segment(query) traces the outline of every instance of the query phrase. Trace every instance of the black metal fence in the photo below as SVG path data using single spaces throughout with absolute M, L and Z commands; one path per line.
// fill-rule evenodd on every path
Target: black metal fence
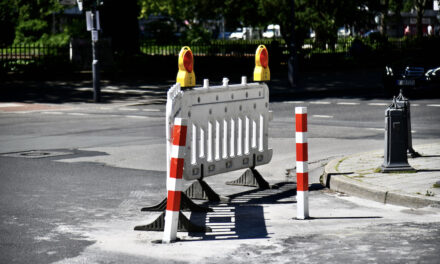
M 61 62 L 65 62 L 69 61 L 69 46 L 46 45 L 36 44 L 21 44 L 17 45 L 12 45 L 7 47 L 3 46 L 4 47 L 0 46 L 0 66 L 4 68 L 12 71 L 18 69 L 27 65 L 36 64 L 40 64 L 48 61 L 57 63 Z
M 249 57 L 254 55 L 258 45 L 263 44 L 269 47 L 269 46 L 280 45 L 278 41 L 274 42 L 270 40 L 258 40 L 234 41 L 214 40 L 213 42 L 200 44 L 200 43 L 191 44 L 185 43 L 179 43 L 169 44 L 157 43 L 153 41 L 142 41 L 140 47 L 140 51 L 144 54 L 148 55 L 171 56 L 177 56 L 183 46 L 189 46 L 195 56 L 216 56 L 239 57 Z
M 236 58 L 236 59 L 253 57 L 259 44 L 264 44 L 269 49 L 269 53 L 272 59 L 272 63 L 277 62 L 284 65 L 289 54 L 287 44 L 282 40 L 262 39 L 264 40 L 214 40 L 209 43 L 203 44 L 198 44 L 176 43 L 170 44 L 160 43 L 153 41 L 140 41 L 140 54 L 157 57 L 166 56 L 170 57 L 177 56 L 183 46 L 188 45 L 196 57 Z M 79 65 L 75 59 L 75 54 L 79 54 L 78 49 L 74 44 L 71 49 L 68 44 L 63 46 L 30 44 L 24 44 L 22 45 L 14 45 L 6 47 L 0 47 L 0 70 L 12 71 L 16 71 L 31 65 L 51 65 L 56 68 L 59 65 L 65 65 L 69 63 L 79 69 L 84 68 L 84 65 L 90 65 L 89 60 L 84 54 L 90 52 L 83 50 L 81 57 L 88 62 Z M 399 51 L 407 48 L 409 41 L 406 39 L 378 41 L 371 39 L 364 39 L 342 38 L 335 43 L 330 45 L 319 45 L 312 40 L 307 40 L 302 47 L 298 50 L 300 57 L 305 62 L 313 64 L 315 57 L 325 61 L 325 58 L 345 57 L 358 54 L 367 54 L 378 51 L 385 50 L 390 50 Z M 102 47 L 101 54 L 102 60 L 113 55 L 111 50 L 110 43 L 101 42 L 100 44 L 109 48 Z M 117 57 L 116 60 L 111 59 L 110 64 L 118 63 Z M 63 67 L 58 67 L 61 71 Z

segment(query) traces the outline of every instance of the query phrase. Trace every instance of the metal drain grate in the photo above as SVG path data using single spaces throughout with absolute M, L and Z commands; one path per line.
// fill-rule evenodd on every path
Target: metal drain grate
M 58 151 L 44 150 L 46 151 L 40 150 L 29 150 L 31 151 L 27 151 L 10 153 L 1 154 L 1 156 L 11 157 L 26 158 L 33 158 L 31 159 L 38 158 L 44 158 L 51 157 L 75 154 L 72 152 Z

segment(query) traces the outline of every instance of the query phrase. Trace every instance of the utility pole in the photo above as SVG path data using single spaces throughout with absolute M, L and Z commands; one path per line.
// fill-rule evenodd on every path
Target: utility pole
M 101 101 L 100 76 L 100 68 L 98 56 L 98 46 L 100 25 L 99 12 L 97 9 L 99 4 L 99 0 L 94 1 L 94 0 L 87 1 L 85 0 L 76 0 L 78 5 L 79 10 L 81 11 L 83 10 L 83 6 L 90 7 L 90 11 L 86 11 L 87 30 L 91 31 L 92 47 L 92 67 L 93 89 L 93 99 L 96 103 Z
M 100 68 L 98 56 L 98 31 L 100 30 L 99 21 L 99 13 L 96 9 L 96 7 L 93 7 L 91 13 L 91 18 L 93 22 L 92 25 L 91 35 L 92 35 L 92 64 L 93 86 L 93 98 L 96 103 L 101 101 L 100 78 Z
M 292 0 L 290 1 L 291 5 L 291 11 L 290 15 L 291 23 L 290 35 L 289 48 L 288 71 L 288 79 L 290 87 L 295 88 L 297 87 L 298 80 L 297 79 L 297 59 L 296 55 L 295 38 L 295 2 L 296 1 Z

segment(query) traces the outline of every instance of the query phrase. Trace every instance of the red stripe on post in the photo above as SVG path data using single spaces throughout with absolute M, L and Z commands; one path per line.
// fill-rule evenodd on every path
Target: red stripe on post
M 296 143 L 296 160 L 299 161 L 308 161 L 308 143 Z
M 186 138 L 187 130 L 187 126 L 174 125 L 173 128 L 172 140 L 172 144 L 178 146 L 185 146 L 186 144 Z
M 168 193 L 167 201 L 167 205 L 166 210 L 171 211 L 179 211 L 180 209 L 181 195 L 181 191 L 173 191 L 169 190 Z
M 169 177 L 171 178 L 182 179 L 183 174 L 184 160 L 183 158 L 171 158 L 170 167 L 170 173 Z
M 308 173 L 297 173 L 297 191 L 308 191 Z
M 307 114 L 296 114 L 295 116 L 296 128 L 296 132 L 307 132 Z

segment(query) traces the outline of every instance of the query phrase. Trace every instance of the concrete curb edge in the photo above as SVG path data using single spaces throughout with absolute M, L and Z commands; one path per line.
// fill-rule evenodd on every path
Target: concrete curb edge
M 414 208 L 418 208 L 430 206 L 440 207 L 440 201 L 431 199 L 428 197 L 421 197 L 400 192 L 389 191 L 385 188 L 358 181 L 345 176 L 353 173 L 351 172 L 339 172 L 336 167 L 344 160 L 350 156 L 346 156 L 344 157 L 331 160 L 325 167 L 322 180 L 322 184 L 326 187 L 332 190 L 367 199 L 386 204 L 390 204 Z

